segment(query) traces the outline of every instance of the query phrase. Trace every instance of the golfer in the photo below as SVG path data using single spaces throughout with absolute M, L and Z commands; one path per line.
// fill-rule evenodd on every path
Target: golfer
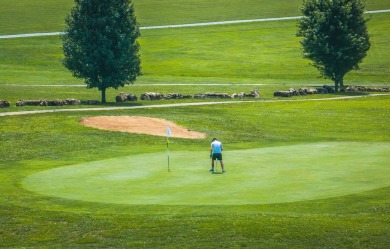
M 210 151 L 211 164 L 212 168 L 211 168 L 210 172 L 214 172 L 214 161 L 219 159 L 221 166 L 223 174 L 225 172 L 222 157 L 222 152 L 223 148 L 222 144 L 217 138 L 213 138 L 212 141 Z

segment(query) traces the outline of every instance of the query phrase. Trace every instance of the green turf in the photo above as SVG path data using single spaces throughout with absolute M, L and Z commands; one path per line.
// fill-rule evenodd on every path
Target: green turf
M 286 16 L 295 16 L 300 15 L 299 10 L 299 6 L 302 0 L 281 0 L 276 2 L 271 0 L 243 0 L 239 1 L 231 0 L 216 0 L 211 2 L 206 0 L 187 1 L 185 0 L 164 0 L 166 1 L 152 0 L 145 1 L 139 0 L 133 0 L 136 10 L 137 18 L 142 26 L 148 26 L 189 23 L 245 19 L 251 19 Z M 73 5 L 73 0 L 58 0 L 54 1 L 46 0 L 37 1 L 21 0 L 16 1 L 10 0 L 1 0 L 2 7 L 0 10 L 0 34 L 14 34 L 40 32 L 49 32 L 62 31 L 64 28 L 64 19 Z M 367 0 L 367 10 L 389 9 L 389 3 L 385 0 Z
M 140 84 L 153 82 L 166 83 L 176 82 L 209 83 L 207 82 L 232 83 L 248 82 L 253 83 L 267 83 L 280 84 L 294 82 L 300 85 L 332 83 L 318 79 L 319 74 L 313 67 L 309 65 L 309 61 L 302 58 L 299 40 L 295 35 L 297 20 L 272 22 L 172 29 L 156 30 L 143 30 L 140 38 L 143 76 L 135 84 Z M 61 65 L 60 60 L 63 56 L 61 49 L 61 40 L 56 37 L 46 37 L 11 39 L 0 40 L 0 84 L 23 84 L 41 85 L 84 84 L 81 80 L 74 79 L 68 71 Z M 352 71 L 345 76 L 345 85 L 362 84 L 388 85 L 389 79 L 389 58 L 386 54 L 389 37 L 388 33 L 383 31 L 389 29 L 389 13 L 373 14 L 368 24 L 372 46 L 362 64 L 360 71 Z M 286 16 L 285 12 L 276 10 L 272 16 Z M 295 9 L 288 4 L 288 9 L 291 13 Z M 190 22 L 196 22 L 203 21 L 201 17 Z M 255 3 L 261 6 L 265 3 Z M 7 86 L 2 86 L 5 92 Z
M 141 205 L 145 204 L 164 205 L 233 205 L 278 203 L 320 199 L 357 193 L 387 186 L 390 180 L 390 169 L 387 164 L 390 143 L 356 143 L 340 142 L 338 143 L 326 143 L 302 144 L 267 148 L 229 151 L 224 154 L 227 172 L 223 174 L 209 174 L 210 163 L 207 159 L 207 153 L 201 152 L 176 151 L 170 154 L 170 173 L 167 169 L 167 153 L 145 154 L 52 169 L 34 174 L 23 180 L 23 185 L 26 189 L 48 196 L 85 201 L 118 204 Z M 215 172 L 222 173 L 219 164 Z M 364 157 L 360 155 L 364 150 Z
M 1 117 L 0 135 L 2 140 L 0 167 L 0 215 L 2 234 L 2 244 L 6 247 L 66 247 L 71 248 L 99 247 L 180 248 L 191 248 L 188 243 L 203 247 L 256 248 L 261 244 L 271 248 L 386 248 L 390 234 L 389 199 L 390 187 L 381 187 L 364 176 L 374 176 L 382 180 L 388 178 L 388 172 L 378 176 L 367 164 L 375 165 L 375 157 L 364 157 L 383 152 L 379 145 L 390 142 L 388 101 L 388 95 L 344 100 L 259 102 L 228 105 L 127 110 L 91 111 Z M 338 148 L 361 158 L 347 158 L 358 164 L 357 172 L 350 167 L 338 168 L 336 164 L 343 159 L 343 151 L 330 150 L 332 154 L 321 161 L 337 162 L 328 166 L 340 173 L 351 173 L 349 177 L 341 175 L 340 183 L 372 191 L 347 192 L 339 197 L 280 203 L 241 205 L 137 205 L 106 203 L 46 196 L 24 189 L 23 182 L 36 174 L 65 169 L 73 165 L 85 166 L 134 157 L 139 159 L 145 152 L 161 154 L 161 173 L 151 179 L 158 181 L 161 174 L 167 175 L 164 148 L 166 138 L 99 130 L 81 126 L 77 123 L 84 117 L 95 115 L 139 115 L 169 119 L 192 130 L 208 133 L 208 138 L 199 140 L 175 139 L 171 145 L 172 173 L 184 168 L 181 157 L 178 163 L 174 156 L 185 148 L 205 159 L 205 165 L 199 166 L 202 176 L 221 181 L 240 173 L 235 171 L 246 164 L 234 164 L 229 151 L 239 151 L 257 148 L 261 151 L 270 152 L 285 148 L 294 149 L 294 145 L 301 145 L 306 149 L 295 154 L 313 158 L 311 145 L 338 141 L 347 145 Z M 208 147 L 212 136 L 218 136 L 225 144 L 227 174 L 208 174 Z M 376 161 L 381 169 L 387 170 L 383 163 L 389 160 L 386 151 Z M 282 159 L 289 154 L 283 153 L 277 162 L 272 161 L 271 169 L 287 163 Z M 261 160 L 266 162 L 273 153 L 265 153 Z M 294 176 L 309 177 L 308 170 Z M 300 157 L 292 157 L 291 162 L 298 162 Z M 361 181 L 348 182 L 351 177 Z M 365 146 L 349 147 L 358 143 Z M 216 234 L 213 238 L 208 237 L 210 233 Z M 58 186 L 59 180 L 52 185 Z
M 119 91 L 140 93 L 148 91 L 193 93 L 211 91 L 237 92 L 259 88 L 262 95 L 258 102 L 226 105 L 51 113 L 45 114 L 0 117 L 0 247 L 9 248 L 355 248 L 388 248 L 390 233 L 390 191 L 386 161 L 390 160 L 386 152 L 390 138 L 389 96 L 308 102 L 307 98 L 328 98 L 345 94 L 294 97 L 287 101 L 272 98 L 273 91 L 292 87 L 315 86 L 332 83 L 317 78 L 318 73 L 301 58 L 296 37 L 296 21 L 248 24 L 166 30 L 143 30 L 140 38 L 144 74 L 134 85 L 108 93 L 111 102 Z M 289 179 L 308 180 L 312 177 L 329 176 L 312 186 L 313 190 L 331 182 L 338 182 L 342 193 L 318 199 L 305 200 L 304 193 L 296 194 L 304 200 L 279 203 L 228 205 L 134 205 L 80 200 L 44 195 L 25 189 L 23 185 L 38 175 L 68 169 L 84 169 L 89 165 L 143 157 L 146 152 L 150 155 L 161 155 L 161 174 L 151 171 L 153 181 L 160 180 L 162 175 L 171 176 L 185 169 L 182 151 L 186 148 L 188 154 L 202 157 L 206 162 L 199 167 L 201 181 L 209 179 L 223 182 L 224 190 L 232 191 L 224 181 L 245 173 L 238 170 L 242 157 L 235 159 L 231 152 L 244 153 L 254 148 L 259 154 L 267 152 L 259 161 L 266 162 L 281 150 L 294 150 L 301 146 L 307 149 L 296 151 L 294 158 L 288 153 L 280 154 L 279 162 L 274 160 L 269 164 L 280 170 L 280 175 L 289 174 L 285 181 L 291 184 Z M 98 99 L 99 92 L 75 86 L 83 82 L 74 79 L 60 64 L 61 43 L 57 36 L 0 40 L 0 99 L 11 99 L 13 107 L 0 110 L 0 112 L 45 109 L 53 110 L 60 107 L 15 107 L 14 102 L 21 98 L 32 99 L 76 98 L 85 99 Z M 137 17 L 142 26 L 287 16 L 299 15 L 300 0 L 283 0 L 219 1 L 135 0 Z M 165 164 L 164 139 L 151 136 L 97 130 L 78 125 L 82 118 L 97 115 L 139 115 L 169 119 L 192 130 L 204 131 L 208 137 L 200 140 L 177 139 L 171 144 L 172 174 L 168 175 Z M 11 34 L 61 31 L 64 26 L 63 20 L 73 2 L 69 0 L 18 1 L 2 0 L 0 12 L 0 34 Z M 368 24 L 372 45 L 360 71 L 348 73 L 344 84 L 363 84 L 369 86 L 389 86 L 389 80 L 389 13 L 373 14 Z M 208 148 L 212 136 L 218 136 L 225 144 L 227 174 L 209 175 Z M 307 161 L 315 157 L 311 152 L 319 150 L 308 146 L 317 144 L 338 144 L 341 151 L 326 150 L 333 153 L 319 162 L 325 169 Z M 389 0 L 367 0 L 367 10 L 390 9 Z M 123 106 L 175 103 L 180 101 L 139 101 L 135 103 L 109 103 L 105 106 Z M 289 164 L 300 165 L 300 159 L 307 168 L 288 168 Z M 143 185 L 156 186 L 155 182 L 145 180 Z M 321 189 L 325 195 L 339 190 Z M 290 194 L 294 189 L 279 185 Z M 353 186 L 357 189 L 344 190 L 341 186 Z M 276 176 L 268 181 L 283 182 Z M 263 183 L 250 181 L 251 185 L 259 186 Z M 208 86 L 207 83 L 232 84 Z M 269 198 L 281 197 L 274 193 Z M 289 155 L 290 161 L 282 160 Z M 318 170 L 312 175 L 311 168 Z M 60 186 L 58 181 L 51 186 Z M 245 84 L 256 83 L 256 87 Z M 120 170 L 121 165 L 112 166 Z M 179 186 L 187 187 L 185 182 Z

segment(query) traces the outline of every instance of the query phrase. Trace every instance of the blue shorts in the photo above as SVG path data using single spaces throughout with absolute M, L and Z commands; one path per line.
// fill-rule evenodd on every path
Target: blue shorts
M 220 153 L 213 153 L 212 156 L 212 160 L 216 160 L 216 159 L 220 161 L 222 160 L 222 154 Z

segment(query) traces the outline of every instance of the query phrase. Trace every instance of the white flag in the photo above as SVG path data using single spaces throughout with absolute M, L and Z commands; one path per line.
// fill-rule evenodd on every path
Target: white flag
M 167 138 L 171 137 L 172 134 L 170 129 L 168 125 L 166 128 L 167 132 Z

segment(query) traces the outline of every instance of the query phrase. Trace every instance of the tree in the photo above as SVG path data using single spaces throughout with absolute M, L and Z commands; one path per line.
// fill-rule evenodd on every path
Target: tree
M 335 90 L 338 91 L 339 87 L 344 88 L 343 80 L 345 75 L 353 69 L 358 70 L 360 64 L 365 57 L 370 47 L 370 43 L 366 23 L 368 20 L 363 17 L 365 2 L 364 0 L 304 0 L 301 10 L 303 17 L 299 20 L 297 37 L 304 37 L 301 41 L 304 57 L 312 60 L 313 66 L 317 68 L 323 77 L 333 80 L 335 84 Z
M 134 12 L 134 8 L 131 0 L 75 0 L 75 5 L 71 12 L 65 19 L 66 25 L 66 29 L 62 37 L 63 45 L 63 49 L 65 57 L 62 61 L 65 67 L 71 71 L 74 77 L 79 78 L 83 78 L 88 88 L 97 88 L 101 93 L 101 99 L 102 103 L 106 103 L 106 89 L 122 87 L 126 84 L 134 83 L 136 79 L 141 73 L 139 46 L 137 39 L 140 35 L 139 28 Z

